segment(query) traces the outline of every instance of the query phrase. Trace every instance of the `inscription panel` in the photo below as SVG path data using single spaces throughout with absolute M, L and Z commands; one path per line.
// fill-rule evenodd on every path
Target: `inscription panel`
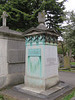
M 28 52 L 28 56 L 41 56 L 41 49 L 29 49 Z
M 46 63 L 47 61 L 46 66 L 48 66 L 56 65 L 56 58 L 47 58 L 46 61 Z
M 25 61 L 25 45 L 24 41 L 10 40 L 8 40 L 8 55 L 7 59 L 8 63 L 24 63 Z
M 24 73 L 25 69 L 25 64 L 9 64 L 8 69 L 8 74 L 20 73 Z
M 45 77 L 47 78 L 48 77 L 52 77 L 58 75 L 58 65 L 59 67 L 58 63 L 58 59 L 57 50 L 57 46 L 45 46 L 45 58 L 44 56 L 45 60 L 45 67 L 46 65 L 45 70 Z
M 8 53 L 8 63 L 24 63 L 25 61 L 25 51 L 23 50 L 18 50 L 14 49 L 16 50 L 9 50 Z

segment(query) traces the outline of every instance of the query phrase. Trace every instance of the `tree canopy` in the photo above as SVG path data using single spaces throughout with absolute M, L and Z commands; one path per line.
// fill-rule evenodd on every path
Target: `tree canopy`
M 28 29 L 33 26 L 34 26 L 34 27 L 38 25 L 37 16 L 38 16 L 38 12 L 44 10 L 47 12 L 48 10 L 50 13 L 51 14 L 54 16 L 48 16 L 48 18 L 50 21 L 50 26 L 55 29 L 58 30 L 60 30 L 59 26 L 60 25 L 58 24 L 63 22 L 63 18 L 64 12 L 63 14 L 64 7 L 63 3 L 67 0 L 63 0 L 62 2 L 58 2 L 58 0 L 1 0 L 0 3 L 0 16 L 1 16 L 3 11 L 6 11 L 9 17 L 8 17 L 7 21 L 7 25 L 12 29 L 17 30 L 24 31 Z M 1 17 L 0 19 L 0 26 L 1 24 Z
M 67 45 L 68 48 L 72 50 L 72 52 L 74 55 L 75 57 L 75 12 L 71 11 L 73 12 L 67 12 L 66 16 L 67 14 L 66 19 L 67 25 L 63 28 L 65 29 L 64 32 L 65 30 L 64 38 L 65 36 L 65 41 Z

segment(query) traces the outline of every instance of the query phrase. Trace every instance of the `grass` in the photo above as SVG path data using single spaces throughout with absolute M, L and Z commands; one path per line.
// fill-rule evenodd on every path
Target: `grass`
M 71 100 L 71 97 L 72 99 L 75 95 L 75 90 L 72 91 L 72 92 L 60 100 Z
M 17 100 L 12 97 L 7 96 L 5 95 L 1 95 L 0 93 L 0 100 Z
M 59 71 L 71 72 L 75 72 L 75 68 L 71 68 L 69 69 L 62 67 L 61 68 L 60 66 Z M 75 62 L 72 62 L 69 64 L 74 65 L 75 65 Z M 61 62 L 60 65 L 62 65 Z
M 75 62 L 72 62 L 69 64 L 74 65 L 75 65 Z
M 0 96 L 0 100 L 4 100 L 4 98 L 1 94 Z
M 75 72 L 75 68 L 66 69 L 64 68 L 59 68 L 59 71 L 70 72 Z

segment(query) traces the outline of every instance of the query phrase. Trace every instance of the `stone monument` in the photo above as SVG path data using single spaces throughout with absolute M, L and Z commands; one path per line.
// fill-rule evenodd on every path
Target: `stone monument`
M 68 53 L 66 53 L 66 55 L 64 57 L 64 68 L 66 69 L 70 69 L 71 68 L 70 63 L 70 56 L 69 58 Z
M 2 17 L 3 19 L 3 26 L 0 27 L 0 89 L 5 87 L 9 85 L 20 84 L 18 83 L 23 83 L 24 79 L 25 65 L 25 41 L 24 37 L 23 37 L 21 32 L 14 31 L 10 29 L 8 29 L 10 28 L 6 26 L 6 17 L 8 16 L 4 10 Z
M 44 91 L 55 85 L 59 82 L 58 71 L 58 66 L 59 66 L 58 62 L 57 45 L 57 41 L 58 35 L 55 31 L 51 29 L 47 29 L 44 24 L 45 20 L 45 12 L 43 12 L 38 14 L 38 20 L 40 24 L 36 28 L 32 28 L 25 32 L 26 54 L 26 59 L 25 76 L 25 87 L 26 87 L 31 90 L 31 88 L 34 92 L 36 89 L 36 93 L 38 91 Z
M 60 81 L 59 79 L 58 70 L 59 64 L 58 60 L 57 47 L 57 41 L 58 35 L 56 31 L 55 33 L 55 31 L 51 29 L 47 29 L 44 24 L 45 18 L 45 14 L 44 10 L 41 14 L 41 11 L 38 15 L 38 20 L 40 24 L 35 28 L 32 28 L 24 32 L 25 39 L 26 51 L 25 71 L 24 84 L 18 85 L 14 87 L 17 92 L 22 93 L 26 96 L 28 96 L 28 99 L 32 99 L 31 98 L 30 94 L 31 95 L 34 97 L 45 98 L 44 100 L 49 98 L 49 99 L 54 100 L 56 99 L 51 99 L 51 98 L 55 98 L 59 96 L 64 93 L 70 89 L 68 85 L 65 83 Z M 29 95 L 26 95 L 27 94 Z

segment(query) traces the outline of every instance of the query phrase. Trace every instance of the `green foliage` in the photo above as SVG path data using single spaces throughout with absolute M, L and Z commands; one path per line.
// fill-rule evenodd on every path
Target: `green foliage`
M 58 54 L 63 54 L 63 51 L 61 47 L 58 47 Z
M 75 62 L 71 62 L 71 65 L 75 65 Z
M 51 14 L 53 14 L 53 17 L 50 18 L 54 21 L 51 23 L 51 26 L 57 30 L 59 29 L 59 27 L 58 23 L 62 23 L 63 21 L 63 17 L 61 17 L 65 14 L 63 12 L 64 8 L 64 4 L 63 6 L 64 1 L 64 0 L 63 1 L 63 2 L 58 2 L 58 0 L 7 0 L 9 1 L 4 0 L 6 1 L 2 4 L 0 4 L 0 16 L 1 16 L 3 11 L 6 11 L 7 12 L 9 16 L 7 21 L 7 25 L 12 29 L 16 29 L 14 30 L 19 29 L 21 31 L 25 31 L 25 30 L 30 28 L 30 27 L 34 26 L 34 27 L 38 25 L 37 16 L 38 16 L 38 12 L 42 10 L 49 11 L 50 11 Z M 1 17 L 0 19 L 0 26 L 1 24 Z
M 0 0 L 0 4 L 5 4 L 7 1 L 8 0 Z
M 3 96 L 1 94 L 0 96 L 0 100 L 4 100 Z
M 48 29 L 49 28 L 53 28 L 58 32 L 60 32 L 61 27 L 60 26 L 58 23 L 62 23 L 64 19 L 63 18 L 64 13 L 63 12 L 64 8 L 63 3 L 65 2 L 62 1 L 61 3 L 57 2 L 55 1 L 57 0 L 51 0 L 47 3 L 49 4 L 47 5 L 45 6 L 48 11 L 47 14 L 47 19 L 46 20 Z M 50 9 L 49 7 L 48 9 L 49 6 L 48 5 L 51 5 Z
M 71 100 L 71 98 L 75 96 L 75 90 L 73 91 L 71 91 L 73 92 L 68 95 L 64 97 L 65 98 L 61 100 Z
M 64 43 L 63 45 L 63 49 L 62 48 L 62 44 L 60 42 L 60 46 L 58 43 L 58 54 L 63 54 L 63 50 L 64 48 L 64 51 L 65 55 L 67 51 L 68 53 L 68 49 L 66 45 Z
M 66 43 L 68 48 L 72 50 L 72 54 L 73 54 L 75 58 L 75 12 L 71 11 L 73 12 L 68 12 L 67 15 L 69 17 L 66 17 L 67 22 L 67 26 L 64 27 L 65 31 L 64 29 L 65 33 L 64 36 L 65 40 L 65 44 Z

